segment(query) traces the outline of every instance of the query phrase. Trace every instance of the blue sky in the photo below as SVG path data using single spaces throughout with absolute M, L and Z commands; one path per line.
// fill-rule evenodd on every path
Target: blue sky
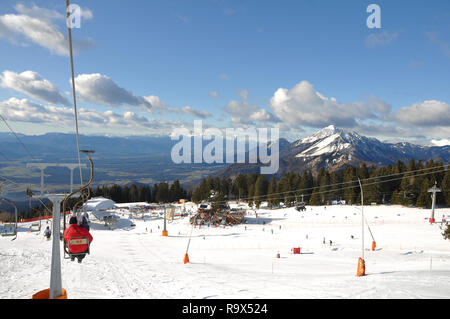
M 302 137 L 330 124 L 387 140 L 404 140 L 424 144 L 446 144 L 450 136 L 450 1 L 220 1 L 159 1 L 137 0 L 129 1 L 73 0 L 86 14 L 81 20 L 81 29 L 72 29 L 75 51 L 75 71 L 80 88 L 78 106 L 86 110 L 81 115 L 81 133 L 126 135 L 135 134 L 169 134 L 174 127 L 192 126 L 195 119 L 202 119 L 206 125 L 217 127 L 279 127 L 283 135 L 291 140 Z M 65 14 L 65 0 L 5 1 L 0 2 L 0 111 L 17 131 L 28 134 L 74 130 L 69 110 L 73 106 L 61 100 L 71 101 L 70 68 L 68 55 L 63 52 L 65 41 L 50 41 L 57 31 L 67 37 L 64 19 L 57 16 Z M 381 7 L 381 29 L 369 29 L 366 24 L 367 16 L 366 8 L 371 2 Z M 32 39 L 29 32 L 43 27 L 44 36 Z M 46 80 L 46 88 L 35 89 Z M 0 130 L 7 131 L 7 126 L 1 125 Z

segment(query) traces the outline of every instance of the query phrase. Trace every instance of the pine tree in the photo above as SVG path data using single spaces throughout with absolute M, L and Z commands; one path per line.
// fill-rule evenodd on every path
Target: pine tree
M 428 194 L 428 190 L 430 187 L 430 183 L 427 177 L 422 180 L 421 191 L 416 202 L 416 207 L 430 208 L 431 206 L 431 197 L 429 192 Z
M 309 205 L 314 206 L 321 205 L 321 196 L 320 196 L 318 188 L 316 188 L 313 192 L 309 200 Z
M 261 202 L 266 199 L 264 199 L 265 192 L 264 189 L 264 178 L 260 175 L 259 175 L 255 183 L 254 190 L 254 202 L 257 209 L 259 209 Z
M 444 200 L 444 205 L 447 205 L 445 206 L 450 207 L 450 170 L 447 170 L 442 180 L 441 185 L 441 189 Z
M 274 206 L 274 197 L 273 193 L 275 193 L 276 188 L 275 179 L 273 175 L 271 179 L 271 180 L 268 186 L 267 195 L 267 199 L 269 207 L 270 206 Z
M 343 196 L 346 203 L 351 205 L 356 203 L 357 196 L 357 192 L 356 187 L 358 187 L 358 184 L 355 172 L 355 168 L 351 166 L 347 166 L 345 169 L 344 173 L 343 182 L 346 184 L 343 184 Z
M 442 234 L 445 239 L 449 239 L 450 241 L 450 224 L 447 224 L 446 228 L 443 233 L 444 234 Z
M 249 207 L 253 207 L 254 203 L 254 198 L 255 186 L 256 185 L 253 184 L 249 185 L 248 198 L 248 203 Z

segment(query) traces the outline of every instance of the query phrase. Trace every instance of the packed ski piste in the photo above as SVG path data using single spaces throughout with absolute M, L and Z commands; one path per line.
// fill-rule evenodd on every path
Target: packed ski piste
M 141 206 L 139 212 L 129 204 L 116 204 L 109 200 L 100 198 L 87 201 L 96 204 L 87 213 L 92 240 L 88 252 L 80 264 L 68 258 L 61 258 L 62 285 L 70 299 L 213 298 L 314 298 L 450 298 L 450 244 L 442 235 L 446 220 L 450 219 L 450 208 L 435 209 L 436 223 L 429 223 L 430 210 L 392 205 L 364 206 L 365 230 L 362 239 L 361 206 L 344 205 L 306 206 L 304 211 L 293 207 L 270 209 L 263 202 L 260 209 L 252 209 L 243 203 L 229 202 L 230 207 L 245 211 L 244 220 L 239 224 L 200 222 L 190 223 L 200 208 L 194 203 L 175 204 L 169 209 Z M 0 237 L 0 298 L 29 299 L 36 293 L 49 287 L 52 252 L 52 240 L 47 239 L 45 230 L 52 227 L 52 219 L 42 220 L 41 232 L 31 231 L 32 222 L 18 222 L 16 241 L 7 236 Z M 364 246 L 365 276 L 358 276 L 357 271 L 362 245 Z M 60 255 L 64 256 L 64 245 L 60 244 Z

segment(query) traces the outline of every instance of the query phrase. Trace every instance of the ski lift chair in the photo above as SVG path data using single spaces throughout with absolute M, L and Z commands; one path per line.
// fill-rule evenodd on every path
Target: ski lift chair
M 41 228 L 41 223 L 39 222 L 33 222 L 30 227 L 30 231 L 33 232 L 40 232 Z
M 68 243 L 64 242 L 64 250 L 65 254 L 64 255 L 64 259 L 70 259 L 74 257 L 86 254 L 90 254 L 90 246 L 89 237 L 85 236 L 78 236 L 70 239 Z M 86 245 L 89 247 L 84 252 L 76 253 L 72 253 L 70 248 L 75 247 L 80 245 Z
M 9 223 L 5 223 L 3 227 L 3 233 L 0 235 L 5 236 L 15 236 L 17 233 L 17 227 L 16 229 L 15 224 Z

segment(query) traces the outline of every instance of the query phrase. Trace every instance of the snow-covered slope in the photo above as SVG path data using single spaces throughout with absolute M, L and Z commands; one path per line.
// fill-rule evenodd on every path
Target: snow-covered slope
M 357 261 L 361 254 L 361 212 L 357 206 L 330 206 L 325 207 L 307 207 L 306 212 L 300 213 L 294 209 L 268 210 L 249 211 L 246 224 L 225 228 L 205 227 L 192 229 L 187 217 L 167 222 L 168 237 L 161 237 L 163 220 L 134 220 L 135 228 L 124 212 L 115 230 L 109 230 L 101 223 L 92 223 L 91 228 L 94 239 L 90 253 L 81 264 L 64 259 L 62 263 L 62 281 L 69 298 L 82 299 L 109 298 L 252 298 L 388 298 L 450 298 L 450 242 L 443 239 L 439 224 L 430 225 L 427 220 L 430 215 L 429 210 L 391 206 L 365 206 L 364 212 L 376 242 L 376 251 L 370 250 L 372 238 L 366 227 L 364 234 L 366 270 L 366 277 L 356 277 Z M 26 231 L 29 225 L 21 224 L 17 240 L 0 236 L 0 299 L 14 298 L 27 299 L 33 294 L 50 286 L 51 242 L 38 235 Z M 436 209 L 436 218 L 439 223 L 443 214 L 450 220 L 450 209 Z M 189 248 L 190 264 L 182 264 L 191 232 L 192 236 Z M 301 255 L 291 253 L 292 247 L 301 247 Z

